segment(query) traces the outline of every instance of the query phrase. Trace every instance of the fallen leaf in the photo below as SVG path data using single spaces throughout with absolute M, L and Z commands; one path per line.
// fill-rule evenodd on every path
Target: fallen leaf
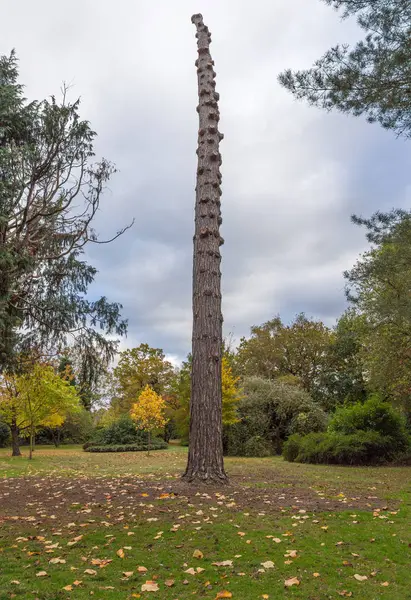
M 193 557 L 198 559 L 202 559 L 204 555 L 203 554 L 200 550 L 196 549 L 193 553 Z
M 147 568 L 143 566 L 138 566 L 137 569 L 138 572 L 141 573 L 145 573 L 147 572 Z
M 389 586 L 389 582 L 387 581 L 383 582 L 380 584 L 380 585 L 384 587 L 388 587 Z
M 62 589 L 66 591 L 71 591 L 73 590 L 73 586 L 72 585 L 68 585 L 62 588 Z
M 218 592 L 215 598 L 215 600 L 217 600 L 223 598 L 232 598 L 232 593 L 228 591 L 225 590 L 223 591 Z
M 97 571 L 93 569 L 87 569 L 83 572 L 86 574 L 91 575 L 96 575 L 97 573 Z
M 317 578 L 320 577 L 320 573 L 316 572 L 314 574 L 313 572 L 313 577 Z
M 364 575 L 364 576 L 358 574 L 354 574 L 354 577 L 356 580 L 361 582 L 367 580 L 368 578 L 368 577 Z
M 270 569 L 275 567 L 274 562 L 270 561 L 267 561 L 260 564 L 266 569 Z
M 284 586 L 287 587 L 298 586 L 300 585 L 300 581 L 295 577 L 294 577 L 284 581 Z
M 194 575 L 196 574 L 196 572 L 194 568 L 189 568 L 186 570 L 184 571 L 189 574 Z
M 141 586 L 141 591 L 154 592 L 159 590 L 159 588 L 158 584 L 154 581 L 148 580 L 146 583 Z
M 118 557 L 123 559 L 125 556 L 124 550 L 121 547 L 116 553 Z
M 20 581 L 17 580 L 13 580 L 9 583 L 16 585 L 20 585 Z
M 172 579 L 169 579 L 165 580 L 164 584 L 168 587 L 172 587 L 174 585 L 175 581 Z
M 128 578 L 132 576 L 134 572 L 135 571 L 129 571 L 121 573 L 123 574 L 123 576 Z
M 67 562 L 63 559 L 57 558 L 53 558 L 49 560 L 50 565 L 51 564 L 64 564 Z
M 47 576 L 47 572 L 45 571 L 39 571 L 36 575 L 36 577 L 43 577 Z
M 213 566 L 233 566 L 233 561 L 231 560 L 224 560 L 226 561 L 216 562 L 212 563 Z

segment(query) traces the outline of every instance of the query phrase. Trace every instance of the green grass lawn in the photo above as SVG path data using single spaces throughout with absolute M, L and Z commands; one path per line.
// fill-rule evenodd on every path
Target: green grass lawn
M 105 599 L 158 598 L 170 600 L 231 598 L 235 600 L 291 598 L 310 600 L 351 597 L 361 600 L 411 599 L 411 468 L 346 468 L 289 464 L 278 458 L 256 459 L 226 459 L 226 465 L 233 485 L 222 490 L 184 487 L 177 478 L 185 464 L 187 449 L 172 445 L 169 450 L 151 453 L 99 454 L 83 453 L 78 447 L 36 448 L 34 459 L 29 462 L 27 456 L 11 459 L 8 451 L 0 450 L 0 599 Z M 147 581 L 147 585 L 157 591 L 142 591 Z M 295 581 L 295 585 L 285 586 L 287 580 Z

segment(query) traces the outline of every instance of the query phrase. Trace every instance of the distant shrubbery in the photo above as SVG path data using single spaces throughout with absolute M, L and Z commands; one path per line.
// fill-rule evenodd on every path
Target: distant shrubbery
M 115 421 L 99 429 L 95 430 L 90 441 L 93 445 L 100 446 L 107 446 L 140 444 L 144 444 L 148 443 L 148 433 L 137 429 L 135 424 L 129 415 L 125 414 L 120 417 Z
M 238 422 L 224 429 L 224 444 L 226 454 L 241 456 L 265 456 L 281 452 L 282 445 L 289 434 L 325 431 L 328 421 L 328 415 L 312 399 L 309 394 L 296 385 L 274 381 L 258 377 L 251 377 L 244 380 L 244 395 L 238 406 Z
M 284 446 L 283 455 L 286 460 L 293 462 L 355 465 L 377 464 L 393 460 L 408 450 L 410 444 L 405 424 L 405 420 L 388 402 L 383 402 L 377 397 L 372 397 L 363 404 L 359 403 L 338 409 L 331 420 L 327 432 L 319 433 L 312 433 L 304 436 L 297 434 L 290 436 Z
M 91 439 L 82 446 L 84 450 L 90 452 L 116 452 L 139 451 L 149 451 L 149 445 L 148 433 L 137 429 L 135 424 L 128 415 L 123 415 L 115 421 L 99 429 L 96 429 Z M 152 437 L 150 445 L 150 450 L 164 449 L 169 446 L 164 440 Z
M 150 446 L 146 443 L 136 444 L 114 445 L 107 445 L 103 446 L 95 445 L 88 443 L 84 444 L 83 449 L 88 452 L 94 452 L 98 453 L 109 452 L 129 452 L 142 451 L 168 449 L 168 444 L 162 440 L 156 438 L 156 439 L 151 440 Z
M 8 446 L 10 442 L 10 430 L 7 424 L 1 421 L 0 422 L 0 448 L 4 448 Z

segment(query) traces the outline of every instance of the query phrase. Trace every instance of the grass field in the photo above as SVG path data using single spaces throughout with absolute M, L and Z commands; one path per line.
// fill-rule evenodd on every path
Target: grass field
M 289 464 L 278 458 L 225 460 L 232 484 L 224 489 L 192 488 L 181 483 L 178 477 L 185 465 L 186 449 L 174 445 L 168 450 L 151 453 L 101 454 L 84 453 L 77 447 L 37 448 L 32 462 L 26 456 L 10 459 L 8 451 L 0 450 L 0 599 L 101 599 L 162 598 L 172 600 L 230 598 L 235 600 L 291 598 L 310 600 L 350 597 L 365 600 L 411 599 L 411 468 L 345 468 Z

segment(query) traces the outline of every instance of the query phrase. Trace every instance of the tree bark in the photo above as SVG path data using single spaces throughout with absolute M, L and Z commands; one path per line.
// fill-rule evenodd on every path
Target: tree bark
M 183 477 L 186 481 L 224 484 L 229 481 L 224 469 L 222 435 L 222 331 L 220 253 L 219 248 L 223 242 L 218 229 L 222 221 L 220 207 L 221 183 L 219 142 L 224 138 L 218 130 L 219 115 L 218 104 L 219 95 L 215 91 L 215 74 L 209 48 L 211 37 L 208 28 L 204 25 L 202 15 L 196 14 L 191 18 L 197 29 L 198 51 L 197 67 L 199 100 L 198 160 L 196 194 L 193 270 L 193 321 L 192 344 L 192 379 L 190 409 L 190 424 L 188 464 Z
M 16 420 L 13 420 L 10 426 L 11 433 L 12 439 L 12 456 L 21 456 L 21 453 L 19 445 L 19 429 L 15 421 Z
M 34 442 L 34 432 L 32 428 L 30 428 L 29 448 L 29 457 L 30 461 L 32 459 Z

